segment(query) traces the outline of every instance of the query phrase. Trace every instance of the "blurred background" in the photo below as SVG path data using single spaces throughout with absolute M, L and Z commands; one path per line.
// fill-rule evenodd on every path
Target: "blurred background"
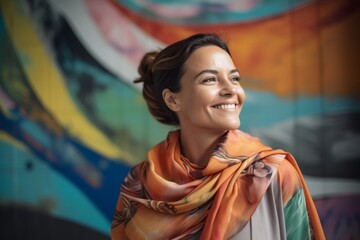
M 171 127 L 159 124 L 150 115 L 141 94 L 141 87 L 131 84 L 137 76 L 137 66 L 144 52 L 158 49 L 192 34 L 202 32 L 217 32 L 229 43 L 234 60 L 242 75 L 247 100 L 241 114 L 241 129 L 261 138 L 268 145 L 291 152 L 296 158 L 314 197 L 327 239 L 360 239 L 360 9 L 360 1 L 354 0 L 146 0 L 1 0 L 0 27 L 0 239 L 110 239 L 109 230 L 121 183 L 131 166 L 143 160 L 149 148 L 165 138 Z

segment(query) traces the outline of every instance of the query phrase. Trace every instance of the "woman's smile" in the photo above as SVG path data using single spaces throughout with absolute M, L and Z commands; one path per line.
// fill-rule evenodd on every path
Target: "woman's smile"
M 234 104 L 219 104 L 212 107 L 214 108 L 223 110 L 232 111 L 236 111 L 237 108 L 238 110 L 238 104 L 232 103 Z

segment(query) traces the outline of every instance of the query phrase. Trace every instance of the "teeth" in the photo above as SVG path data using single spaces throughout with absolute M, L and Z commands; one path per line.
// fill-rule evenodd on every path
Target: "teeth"
M 236 104 L 221 104 L 223 105 L 218 105 L 214 106 L 215 108 L 220 109 L 236 109 Z

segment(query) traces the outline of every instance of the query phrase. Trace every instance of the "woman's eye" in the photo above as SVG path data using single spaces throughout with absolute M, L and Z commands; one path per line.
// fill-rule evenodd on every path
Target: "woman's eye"
M 211 83 L 216 81 L 217 80 L 213 77 L 209 77 L 211 78 L 207 78 L 203 80 L 203 83 Z
M 240 82 L 241 78 L 240 76 L 235 76 L 231 78 L 231 81 L 238 82 Z

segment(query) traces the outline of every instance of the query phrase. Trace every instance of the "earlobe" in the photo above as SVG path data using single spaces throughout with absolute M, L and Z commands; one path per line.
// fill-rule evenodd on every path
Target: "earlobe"
M 168 108 L 175 112 L 178 112 L 180 109 L 180 107 L 177 101 L 176 97 L 176 93 L 171 92 L 169 89 L 164 89 L 162 93 L 162 96 Z

